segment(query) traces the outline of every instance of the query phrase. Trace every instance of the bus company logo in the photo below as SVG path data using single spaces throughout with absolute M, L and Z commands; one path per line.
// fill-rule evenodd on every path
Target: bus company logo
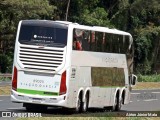
M 118 63 L 118 59 L 117 58 L 105 57 L 107 58 L 103 58 L 102 61 L 106 63 Z
M 44 48 L 44 46 L 40 46 L 37 48 Z
M 36 39 L 37 38 L 48 39 L 52 39 L 52 37 L 50 36 L 43 36 L 36 35 L 32 36 Z
M 34 79 L 33 82 L 36 83 L 44 83 L 44 80 Z
M 42 88 L 57 88 L 53 85 L 46 84 L 42 83 L 22 83 L 21 81 L 20 85 L 24 87 L 29 87 Z
M 37 38 L 37 35 L 32 36 L 35 38 Z

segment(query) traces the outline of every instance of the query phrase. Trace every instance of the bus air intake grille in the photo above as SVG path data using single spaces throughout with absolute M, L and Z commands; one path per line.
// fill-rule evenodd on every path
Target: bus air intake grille
M 24 65 L 24 68 L 30 70 L 43 71 L 54 72 L 56 68 L 57 68 L 62 64 L 64 55 L 64 49 L 60 49 L 60 51 L 57 47 L 57 49 L 42 48 L 26 47 L 27 46 L 23 47 L 21 45 L 19 52 L 19 58 L 20 62 Z

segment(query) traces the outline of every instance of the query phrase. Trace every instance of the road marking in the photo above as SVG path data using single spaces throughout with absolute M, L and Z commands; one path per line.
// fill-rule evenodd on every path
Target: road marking
M 153 93 L 157 93 L 155 94 L 159 93 L 160 93 L 160 92 L 150 92 Z
M 134 101 L 129 101 L 132 102 Z
M 142 94 L 140 93 L 130 93 L 133 94 Z
M 142 100 L 145 101 L 150 101 L 159 100 L 157 99 L 150 99 L 146 100 Z
M 4 101 L 2 100 L 0 100 L 0 101 Z
M 20 108 L 7 108 L 7 110 L 22 110 L 23 109 L 24 110 L 26 108 L 22 107 L 18 107 Z
M 2 96 L 11 96 L 9 95 L 0 95 L 0 96 L 4 97 Z
M 141 100 L 136 100 L 139 101 Z

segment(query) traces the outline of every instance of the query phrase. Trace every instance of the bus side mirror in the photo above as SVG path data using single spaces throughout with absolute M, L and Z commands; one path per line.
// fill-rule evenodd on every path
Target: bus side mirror
M 132 75 L 131 82 L 131 86 L 135 86 L 137 81 L 137 76 L 133 74 Z

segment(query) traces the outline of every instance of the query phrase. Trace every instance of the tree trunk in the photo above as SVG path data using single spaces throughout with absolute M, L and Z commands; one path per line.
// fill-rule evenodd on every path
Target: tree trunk
M 66 12 L 66 20 L 65 18 L 66 22 L 68 17 L 68 12 L 70 4 L 70 0 L 68 0 L 68 2 Z

